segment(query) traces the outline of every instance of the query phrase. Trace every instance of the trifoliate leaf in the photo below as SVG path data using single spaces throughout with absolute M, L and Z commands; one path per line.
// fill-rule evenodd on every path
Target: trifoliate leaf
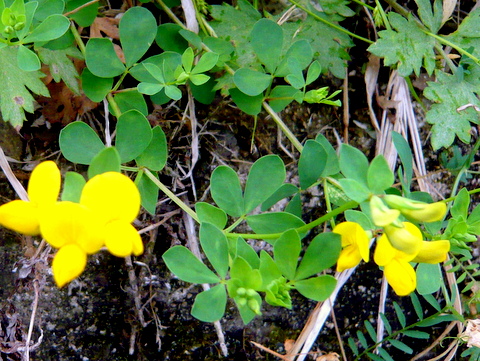
M 33 103 L 34 99 L 30 92 L 49 97 L 49 91 L 40 79 L 46 75 L 39 71 L 26 72 L 20 69 L 17 65 L 17 56 L 18 48 L 14 47 L 5 47 L 0 50 L 0 109 L 4 120 L 9 122 L 15 127 L 20 127 L 25 119 L 24 110 L 33 114 L 34 108 Z
M 409 15 L 407 19 L 396 13 L 392 12 L 387 15 L 393 29 L 380 31 L 379 33 L 380 39 L 374 44 L 367 49 L 373 54 L 384 58 L 384 65 L 387 66 L 398 64 L 398 73 L 402 76 L 408 76 L 413 72 L 418 75 L 422 64 L 430 75 L 435 67 L 435 56 L 434 51 L 435 39 L 422 31 L 411 14 Z
M 37 50 L 38 55 L 43 63 L 49 66 L 50 72 L 55 82 L 59 82 L 62 80 L 75 94 L 80 95 L 80 90 L 78 80 L 79 75 L 72 61 L 68 56 L 74 57 L 80 59 L 84 58 L 78 49 L 74 47 L 58 50 L 52 50 L 40 47 Z
M 435 102 L 427 113 L 426 118 L 427 122 L 433 124 L 432 131 L 432 145 L 435 150 L 441 147 L 449 147 L 453 142 L 456 134 L 464 143 L 470 142 L 470 121 L 478 125 L 480 122 L 479 116 L 473 107 L 468 107 L 462 110 L 457 110 L 461 107 L 470 104 L 480 107 L 480 102 L 475 94 L 480 94 L 480 88 L 458 75 L 451 75 L 440 71 L 436 71 L 437 82 L 429 82 L 427 87 L 424 92 L 425 97 Z

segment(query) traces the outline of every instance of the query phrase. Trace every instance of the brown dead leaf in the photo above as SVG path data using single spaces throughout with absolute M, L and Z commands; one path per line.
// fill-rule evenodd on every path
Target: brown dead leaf
M 330 352 L 330 353 L 323 355 L 320 356 L 316 358 L 316 361 L 340 361 L 340 355 L 334 352 Z
M 97 17 L 93 23 L 90 27 L 90 38 L 98 38 L 107 37 L 118 40 L 119 38 L 119 28 L 118 30 L 119 19 L 108 17 Z
M 291 351 L 294 346 L 295 342 L 295 340 L 291 339 L 286 339 L 284 343 L 284 347 L 288 355 L 290 351 Z

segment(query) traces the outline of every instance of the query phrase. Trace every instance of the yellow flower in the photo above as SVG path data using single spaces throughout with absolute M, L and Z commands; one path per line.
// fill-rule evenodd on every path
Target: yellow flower
M 131 179 L 120 173 L 114 172 L 108 172 L 96 176 L 89 180 L 83 188 L 80 200 L 80 204 L 93 211 L 105 228 L 104 231 L 104 238 L 107 249 L 113 254 L 120 257 L 124 257 L 131 254 L 138 255 L 143 253 L 143 244 L 141 238 L 136 230 L 131 224 L 138 214 L 140 207 L 140 195 L 138 189 Z
M 384 231 L 388 238 L 391 244 L 394 248 L 407 254 L 415 256 L 419 251 L 423 240 L 423 236 L 419 228 L 413 224 L 408 222 L 403 222 L 400 227 L 393 225 L 388 225 L 384 227 Z
M 40 215 L 48 213 L 48 208 L 52 206 L 56 203 L 60 191 L 61 181 L 61 177 L 59 169 L 53 161 L 45 161 L 36 166 L 31 175 L 28 186 L 27 192 L 29 197 L 29 201 L 15 200 L 1 206 L 0 209 L 0 225 L 26 235 L 40 235 Z
M 395 222 L 398 218 L 400 214 L 399 210 L 389 208 L 385 204 L 379 197 L 374 195 L 370 200 L 370 207 L 372 219 L 375 225 L 379 227 L 383 227 L 391 224 Z
M 337 271 L 340 272 L 346 269 L 356 267 L 362 259 L 367 263 L 369 260 L 369 239 L 367 234 L 359 224 L 352 222 L 342 222 L 334 227 L 333 232 L 341 235 L 342 250 L 337 263 Z
M 62 287 L 79 276 L 85 268 L 87 261 L 87 254 L 75 243 L 64 245 L 56 254 L 52 263 L 52 269 L 55 281 L 58 287 Z
M 387 195 L 383 198 L 390 207 L 398 210 L 406 217 L 412 220 L 422 222 L 433 222 L 442 220 L 447 212 L 447 208 L 445 202 L 427 203 L 408 199 L 395 195 Z
M 450 241 L 446 240 L 440 240 L 436 241 L 431 241 L 429 242 L 423 241 L 419 252 L 413 260 L 413 262 L 422 263 L 429 263 L 433 264 L 442 262 L 446 260 L 447 254 L 450 250 Z

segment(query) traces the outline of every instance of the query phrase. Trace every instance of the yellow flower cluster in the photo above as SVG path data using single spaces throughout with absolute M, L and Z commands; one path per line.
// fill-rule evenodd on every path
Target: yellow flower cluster
M 55 281 L 60 288 L 79 276 L 85 268 L 88 254 L 96 253 L 104 246 L 115 256 L 124 257 L 131 254 L 138 255 L 143 253 L 143 244 L 137 231 L 131 224 L 138 214 L 140 207 L 140 194 L 133 181 L 121 173 L 109 172 L 92 177 L 84 186 L 79 203 L 64 201 L 57 201 L 61 186 L 61 174 L 55 163 L 50 160 L 39 164 L 33 171 L 28 186 L 29 201 L 15 200 L 0 206 L 0 225 L 27 235 L 40 235 L 52 246 L 59 249 L 54 258 L 52 266 Z
M 446 212 L 446 205 L 440 202 L 430 204 L 409 200 L 401 197 L 388 195 L 384 197 L 385 204 L 378 196 L 373 196 L 370 203 L 372 218 L 376 226 L 383 227 L 384 233 L 378 238 L 374 256 L 375 263 L 383 268 L 386 279 L 395 292 L 401 296 L 408 295 L 416 289 L 416 274 L 410 262 L 423 263 L 438 263 L 444 261 L 450 248 L 450 242 L 446 240 L 433 241 L 429 242 L 423 240 L 423 236 L 421 230 L 411 222 L 400 222 L 398 218 L 402 213 L 406 218 L 417 221 L 430 222 L 443 219 Z M 337 272 L 357 266 L 362 259 L 367 263 L 369 259 L 369 237 L 359 224 L 352 222 L 345 222 L 338 224 L 332 231 L 341 235 L 342 243 L 342 249 L 337 264 Z

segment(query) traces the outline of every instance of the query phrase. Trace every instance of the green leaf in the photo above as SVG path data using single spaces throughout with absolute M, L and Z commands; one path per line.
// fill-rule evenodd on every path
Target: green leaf
M 375 194 L 382 194 L 385 190 L 393 185 L 394 181 L 394 175 L 387 162 L 383 155 L 377 155 L 372 161 L 368 168 L 367 175 L 367 180 L 369 189 Z
M 447 148 L 453 143 L 456 134 L 461 141 L 468 144 L 471 138 L 470 130 L 471 126 L 470 121 L 479 124 L 478 113 L 471 107 L 458 111 L 459 108 L 467 104 L 472 104 L 475 106 L 480 106 L 480 102 L 477 96 L 480 92 L 477 86 L 464 79 L 460 79 L 460 75 L 451 75 L 437 70 L 435 73 L 436 77 L 436 82 L 427 82 L 428 86 L 424 92 L 425 97 L 435 102 L 427 113 L 426 118 L 427 122 L 432 124 L 432 135 L 431 144 L 435 150 L 443 147 Z
M 80 51 L 75 47 L 70 47 L 59 50 L 52 50 L 41 47 L 35 48 L 43 64 L 49 65 L 50 73 L 55 81 L 59 83 L 62 79 L 71 91 L 77 95 L 81 94 L 78 79 L 79 75 L 72 61 L 69 57 L 74 57 L 81 60 L 83 57 Z
M 372 221 L 364 212 L 353 210 L 348 210 L 344 212 L 345 216 L 345 219 L 350 222 L 354 222 L 359 224 L 364 230 L 371 230 L 375 229 L 375 227 Z
M 36 11 L 35 12 L 35 20 L 42 21 L 46 19 L 49 16 L 53 14 L 62 14 L 64 10 L 65 6 L 64 1 L 62 0 L 48 0 L 50 1 L 44 0 L 46 1 L 39 1 L 38 7 Z M 1 8 L 0 11 L 1 13 Z
M 392 139 L 399 156 L 403 166 L 404 178 L 401 183 L 404 184 L 404 188 L 410 190 L 411 183 L 413 174 L 413 157 L 412 152 L 408 143 L 402 135 L 392 130 Z
M 380 316 L 384 324 L 386 330 L 389 335 L 393 334 L 392 333 L 392 328 L 388 319 L 384 313 L 380 313 Z
M 154 95 L 165 89 L 165 86 L 162 84 L 157 84 L 142 82 L 137 87 L 138 91 L 143 94 L 150 95 Z
M 221 278 L 225 278 L 228 271 L 229 262 L 227 238 L 224 233 L 213 224 L 203 222 L 200 226 L 199 236 L 202 249 L 213 267 Z
M 367 179 L 367 174 L 369 165 L 368 160 L 362 151 L 356 148 L 346 144 L 342 144 L 340 152 L 340 161 L 339 165 L 342 172 L 346 178 L 354 180 L 360 183 L 365 186 L 368 184 Z
M 61 151 L 64 157 L 71 162 L 75 163 L 88 165 L 99 152 L 105 148 L 105 146 L 92 128 L 86 124 L 80 121 L 76 121 L 69 124 L 60 132 L 59 141 Z
M 152 215 L 156 215 L 156 208 L 158 200 L 159 194 L 159 189 L 155 183 L 143 172 L 138 172 L 135 181 L 136 186 L 139 190 L 141 197 L 141 205 Z M 153 173 L 156 178 L 158 179 L 158 174 Z
M 302 294 L 304 297 L 320 302 L 325 300 L 331 295 L 335 288 L 337 282 L 335 278 L 329 275 L 323 275 L 321 276 L 315 277 L 304 280 L 296 281 L 294 285 L 298 292 Z
M 260 263 L 259 267 L 260 273 L 262 277 L 262 286 L 260 290 L 264 291 L 271 282 L 282 277 L 282 273 L 278 266 L 272 258 L 266 251 L 262 250 L 260 253 Z
M 221 230 L 226 226 L 227 222 L 227 216 L 225 212 L 219 208 L 204 202 L 197 202 L 195 205 L 195 209 L 201 223 L 206 222 L 212 224 Z
M 289 62 L 291 59 L 295 59 L 297 64 L 298 69 L 301 71 L 307 68 L 310 63 L 312 62 L 313 54 L 312 48 L 308 40 L 303 40 L 295 41 L 289 48 L 286 53 L 280 64 L 274 74 L 277 77 L 284 77 L 291 73 L 291 70 L 289 66 Z M 318 60 L 315 64 L 319 65 Z
M 243 287 L 257 290 L 261 287 L 262 281 L 259 269 L 253 269 L 247 261 L 241 257 L 237 257 L 233 261 L 231 266 L 230 273 L 231 280 L 239 280 Z
M 298 167 L 298 172 L 300 181 L 300 185 L 303 190 L 307 189 L 318 180 L 325 168 L 327 160 L 327 154 L 323 146 L 319 143 L 313 140 L 307 140 L 300 156 Z
M 49 95 L 48 89 L 40 79 L 46 75 L 39 71 L 27 72 L 19 68 L 17 64 L 17 60 L 18 48 L 13 47 L 0 48 L 0 109 L 4 121 L 9 121 L 15 127 L 21 127 L 25 118 L 24 111 L 34 113 L 34 98 L 30 92 L 48 97 Z
M 254 51 L 261 63 L 265 65 L 267 72 L 273 74 L 279 63 L 280 62 L 283 44 L 283 38 L 284 36 L 282 28 L 275 22 L 269 19 L 263 18 L 258 21 L 254 26 L 250 35 L 251 39 L 251 44 Z
M 420 339 L 428 339 L 430 338 L 430 334 L 426 332 L 415 330 L 406 330 L 402 332 L 403 335 L 408 337 Z
M 296 272 L 294 279 L 299 280 L 309 277 L 331 267 L 337 262 L 341 249 L 341 239 L 340 235 L 331 232 L 329 233 L 321 233 L 314 238 L 309 245 L 304 255 Z
M 402 309 L 398 304 L 398 303 L 394 301 L 393 304 L 397 317 L 402 328 L 405 328 L 406 324 L 406 318 L 404 313 Z
M 233 100 L 240 110 L 244 112 L 249 115 L 257 115 L 261 110 L 264 97 L 262 93 L 256 96 L 249 96 L 245 94 L 238 89 L 234 88 L 229 90 L 229 93 Z
M 194 53 L 193 49 L 190 47 L 188 47 L 184 52 L 182 55 L 182 66 L 186 73 L 190 73 L 192 69 L 195 56 Z
M 383 30 L 378 33 L 380 38 L 375 44 L 371 45 L 368 49 L 373 54 L 384 58 L 384 66 L 390 66 L 396 64 L 399 75 L 404 77 L 409 76 L 413 71 L 418 76 L 422 65 L 424 66 L 428 74 L 432 73 L 435 67 L 435 52 L 434 54 L 435 39 L 424 32 L 417 23 L 416 19 L 410 13 L 407 19 L 394 12 L 388 12 L 388 19 L 393 29 Z
M 424 295 L 431 294 L 439 290 L 443 283 L 443 279 L 441 271 L 439 265 L 435 264 L 419 263 L 416 269 L 417 278 L 417 282 L 416 289 L 419 294 Z
M 210 70 L 214 67 L 217 62 L 219 57 L 218 54 L 211 52 L 206 52 L 208 53 L 204 53 L 195 66 L 192 71 L 191 74 L 198 74 L 206 72 Z
M 408 346 L 404 343 L 398 340 L 394 339 L 389 339 L 390 344 L 396 348 L 408 354 L 412 354 L 413 353 L 413 349 Z
M 320 64 L 316 59 L 310 66 L 308 69 L 306 80 L 306 85 L 308 85 L 317 80 L 321 73 L 321 66 Z
M 115 51 L 111 40 L 104 38 L 90 38 L 86 46 L 86 65 L 93 75 L 103 78 L 111 78 L 121 75 L 125 70 L 125 66 L 118 57 Z
M 452 218 L 456 218 L 460 217 L 467 218 L 469 213 L 470 197 L 468 190 L 466 188 L 462 188 L 457 194 L 455 198 L 454 202 L 450 210 L 450 211 Z
M 162 170 L 165 166 L 167 161 L 168 156 L 167 141 L 165 134 L 160 126 L 156 126 L 151 130 L 152 136 L 151 140 L 146 149 L 135 159 L 138 166 L 147 168 L 153 171 L 158 171 Z
M 294 100 L 296 95 L 302 92 L 289 85 L 278 85 L 273 89 L 268 98 L 269 103 L 272 108 L 276 113 L 280 112 L 289 104 Z
M 174 100 L 180 100 L 182 96 L 182 94 L 181 90 L 177 87 L 173 85 L 168 85 L 166 86 L 165 87 L 165 94 L 170 98 Z
M 250 213 L 253 209 L 266 200 L 285 182 L 286 172 L 284 164 L 280 157 L 276 155 L 267 155 L 257 160 L 252 166 L 249 172 L 245 188 L 244 197 L 244 214 Z
M 36 53 L 21 44 L 18 48 L 17 59 L 18 64 L 19 68 L 26 72 L 35 71 L 39 70 L 41 66 L 40 61 Z
M 77 11 L 69 16 L 69 18 L 75 21 L 79 26 L 84 27 L 89 27 L 94 21 L 97 15 L 99 3 L 95 2 Z M 69 12 L 82 6 L 89 2 L 89 0 L 72 0 L 70 1 L 66 1 L 66 7 L 65 11 Z
M 243 195 L 239 179 L 237 173 L 229 167 L 225 166 L 218 166 L 211 175 L 211 193 L 213 199 L 219 207 L 232 217 L 241 217 L 244 213 L 244 204 Z
M 224 316 L 227 300 L 227 294 L 224 285 L 220 284 L 208 290 L 204 291 L 200 293 L 196 296 L 194 304 L 191 311 L 192 316 L 204 322 L 214 322 L 219 320 Z
M 218 54 L 217 66 L 221 67 L 225 65 L 225 63 L 231 60 L 232 54 L 235 50 L 235 48 L 230 42 L 223 39 L 212 37 L 205 37 L 203 40 L 204 44 L 212 51 Z
M 327 153 L 327 157 L 326 164 L 321 176 L 326 177 L 337 174 L 340 170 L 339 161 L 336 150 L 333 147 L 323 134 L 320 133 L 316 136 L 315 141 L 321 144 L 324 148 Z
M 423 320 L 424 316 L 423 315 L 423 310 L 420 302 L 417 295 L 416 294 L 412 292 L 410 295 L 410 296 L 415 312 L 420 320 Z
M 257 96 L 261 94 L 269 87 L 272 82 L 272 76 L 261 72 L 246 68 L 240 68 L 234 73 L 233 79 L 235 84 L 241 92 L 249 96 Z
M 186 282 L 202 284 L 200 283 L 216 283 L 221 282 L 219 278 L 187 248 L 183 246 L 174 246 L 163 254 L 162 258 L 170 271 L 176 275 L 180 279 Z M 188 267 L 184 266 L 188 264 Z
M 126 67 L 130 67 L 143 56 L 153 43 L 157 34 L 157 25 L 156 20 L 150 11 L 143 7 L 138 7 L 138 6 L 129 9 L 124 13 L 119 24 L 120 41 L 125 55 Z
M 197 49 L 202 49 L 202 40 L 199 35 L 191 31 L 185 29 L 181 29 L 179 32 L 182 37 L 186 40 L 194 47 Z
M 72 202 L 79 203 L 81 195 L 82 190 L 86 182 L 84 178 L 81 174 L 74 172 L 68 172 L 65 174 L 63 188 L 61 196 L 61 201 L 68 201 Z
M 119 108 L 121 113 L 123 113 L 133 109 L 137 110 L 145 116 L 149 115 L 148 114 L 148 108 L 144 98 L 142 94 L 141 94 L 136 90 L 130 90 L 128 91 L 123 91 L 114 95 L 114 99 Z M 113 111 L 111 108 L 110 112 L 113 113 Z
M 115 145 L 120 155 L 121 162 L 125 163 L 134 159 L 144 152 L 150 143 L 152 138 L 152 130 L 148 121 L 143 114 L 136 110 L 131 110 L 124 113 L 118 118 L 116 130 L 116 136 Z
M 346 178 L 339 180 L 341 186 L 346 195 L 351 199 L 358 203 L 361 203 L 365 201 L 369 198 L 371 194 L 370 190 L 361 183 L 353 179 Z
M 300 191 L 298 187 L 297 187 L 292 184 L 283 184 L 279 189 L 266 200 L 262 203 L 261 209 L 262 213 L 270 208 L 279 201 L 283 199 L 291 196 L 299 192 Z
M 424 25 L 428 27 L 432 33 L 437 33 L 440 28 L 441 28 L 443 15 L 442 2 L 438 0 L 435 0 L 433 4 L 433 10 L 432 7 L 432 2 L 429 0 L 415 0 L 418 6 L 418 13 Z
M 92 74 L 88 68 L 84 68 L 81 77 L 82 85 L 82 89 L 88 98 L 95 102 L 101 102 L 107 95 L 111 90 L 113 86 L 113 78 L 104 78 L 98 77 Z
M 24 38 L 22 42 L 25 43 L 45 41 L 49 41 L 61 37 L 69 28 L 70 22 L 64 15 L 54 14 L 49 16 L 38 25 L 28 36 Z
M 258 269 L 260 265 L 260 260 L 257 254 L 253 248 L 243 239 L 243 238 L 239 237 L 237 238 L 236 251 L 237 251 L 236 255 L 246 260 L 253 269 Z
M 384 348 L 380 347 L 379 346 L 378 350 L 381 357 L 378 356 L 372 353 L 367 353 L 370 358 L 375 361 L 395 361 Z
M 111 171 L 116 172 L 120 172 L 120 165 L 121 167 L 119 152 L 113 147 L 108 147 L 103 149 L 93 157 L 93 158 L 88 169 L 88 178 L 91 179 L 96 175 Z
M 264 234 L 281 233 L 290 229 L 297 228 L 306 225 L 300 218 L 289 213 L 283 212 L 273 212 L 271 213 L 266 213 L 255 215 L 247 216 L 246 219 L 248 224 L 252 229 L 255 233 Z M 270 242 L 272 240 L 266 240 Z
M 297 231 L 294 228 L 283 233 L 280 238 L 278 238 L 274 245 L 274 256 L 275 262 L 282 273 L 288 280 L 293 280 L 295 277 L 295 273 L 301 249 L 301 245 L 300 238 Z
M 216 82 L 214 78 L 210 76 L 207 82 L 200 85 L 196 85 L 192 83 L 189 83 L 193 96 L 198 102 L 208 105 L 212 103 L 215 98 L 216 93 L 214 89 Z
M 177 24 L 169 23 L 165 23 L 158 26 L 157 33 L 155 40 L 159 47 L 165 51 L 173 51 L 181 54 L 185 51 L 188 46 L 188 42 L 178 32 L 183 28 Z

